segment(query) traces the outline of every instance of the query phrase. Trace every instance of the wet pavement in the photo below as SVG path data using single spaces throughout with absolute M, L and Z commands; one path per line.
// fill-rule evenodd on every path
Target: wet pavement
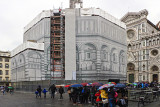
M 0 107 L 92 107 L 92 105 L 90 104 L 77 105 L 73 105 L 73 103 L 69 101 L 68 94 L 66 93 L 63 95 L 64 99 L 62 100 L 59 99 L 59 94 L 56 94 L 55 98 L 53 99 L 51 99 L 49 93 L 47 94 L 47 98 L 45 99 L 44 100 L 43 95 L 42 93 L 42 98 L 37 98 L 36 100 L 34 92 L 33 93 L 17 92 L 16 92 L 12 95 L 11 96 L 8 92 L 6 95 L 2 95 L 2 93 L 0 93 Z M 160 101 L 156 101 L 158 102 L 154 102 L 146 104 L 143 107 L 160 107 Z M 138 107 L 138 103 L 136 102 L 129 102 L 129 107 Z M 143 106 L 139 106 L 141 107 Z

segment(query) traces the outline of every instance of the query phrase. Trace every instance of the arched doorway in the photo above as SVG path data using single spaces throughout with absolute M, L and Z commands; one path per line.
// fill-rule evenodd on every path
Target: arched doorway
M 153 74 L 153 82 L 158 82 L 158 74 Z
M 134 74 L 129 74 L 129 83 L 134 83 Z

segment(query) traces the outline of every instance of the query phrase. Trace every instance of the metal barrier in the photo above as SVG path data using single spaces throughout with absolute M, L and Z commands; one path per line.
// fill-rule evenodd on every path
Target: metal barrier
M 143 89 L 139 88 L 132 88 L 128 89 L 128 99 L 129 101 L 133 101 L 138 102 L 138 107 L 140 106 L 140 104 L 144 105 L 146 103 L 150 103 L 154 101 L 159 101 L 159 95 L 160 97 L 159 93 L 160 93 L 159 91 L 153 91 L 153 88 L 147 88 Z

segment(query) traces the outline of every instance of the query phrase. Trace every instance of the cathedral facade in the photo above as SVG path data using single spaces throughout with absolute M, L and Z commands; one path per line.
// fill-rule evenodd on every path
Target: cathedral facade
M 124 16 L 122 17 L 121 21 L 125 23 L 127 28 L 127 40 L 128 50 L 127 54 L 128 58 L 127 67 L 127 82 L 140 82 L 145 81 L 152 82 L 152 81 L 156 82 L 160 82 L 160 54 L 159 56 L 160 48 L 160 39 L 159 24 L 155 25 L 150 21 L 147 19 L 148 13 L 148 11 L 146 10 L 141 10 L 143 11 L 135 12 L 129 12 Z

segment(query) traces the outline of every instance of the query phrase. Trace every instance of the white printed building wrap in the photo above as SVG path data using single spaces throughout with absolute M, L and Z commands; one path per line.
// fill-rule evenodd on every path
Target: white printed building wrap
M 18 47 L 11 51 L 11 57 L 12 57 L 21 52 L 27 49 L 34 49 L 44 51 L 44 43 L 39 43 L 29 42 L 30 41 L 26 42 L 18 46 Z
M 97 15 L 102 17 L 112 22 L 113 23 L 114 23 L 121 27 L 125 29 L 126 27 L 125 23 L 122 22 L 118 19 L 113 16 L 98 8 L 81 8 L 81 16 L 88 16 Z

